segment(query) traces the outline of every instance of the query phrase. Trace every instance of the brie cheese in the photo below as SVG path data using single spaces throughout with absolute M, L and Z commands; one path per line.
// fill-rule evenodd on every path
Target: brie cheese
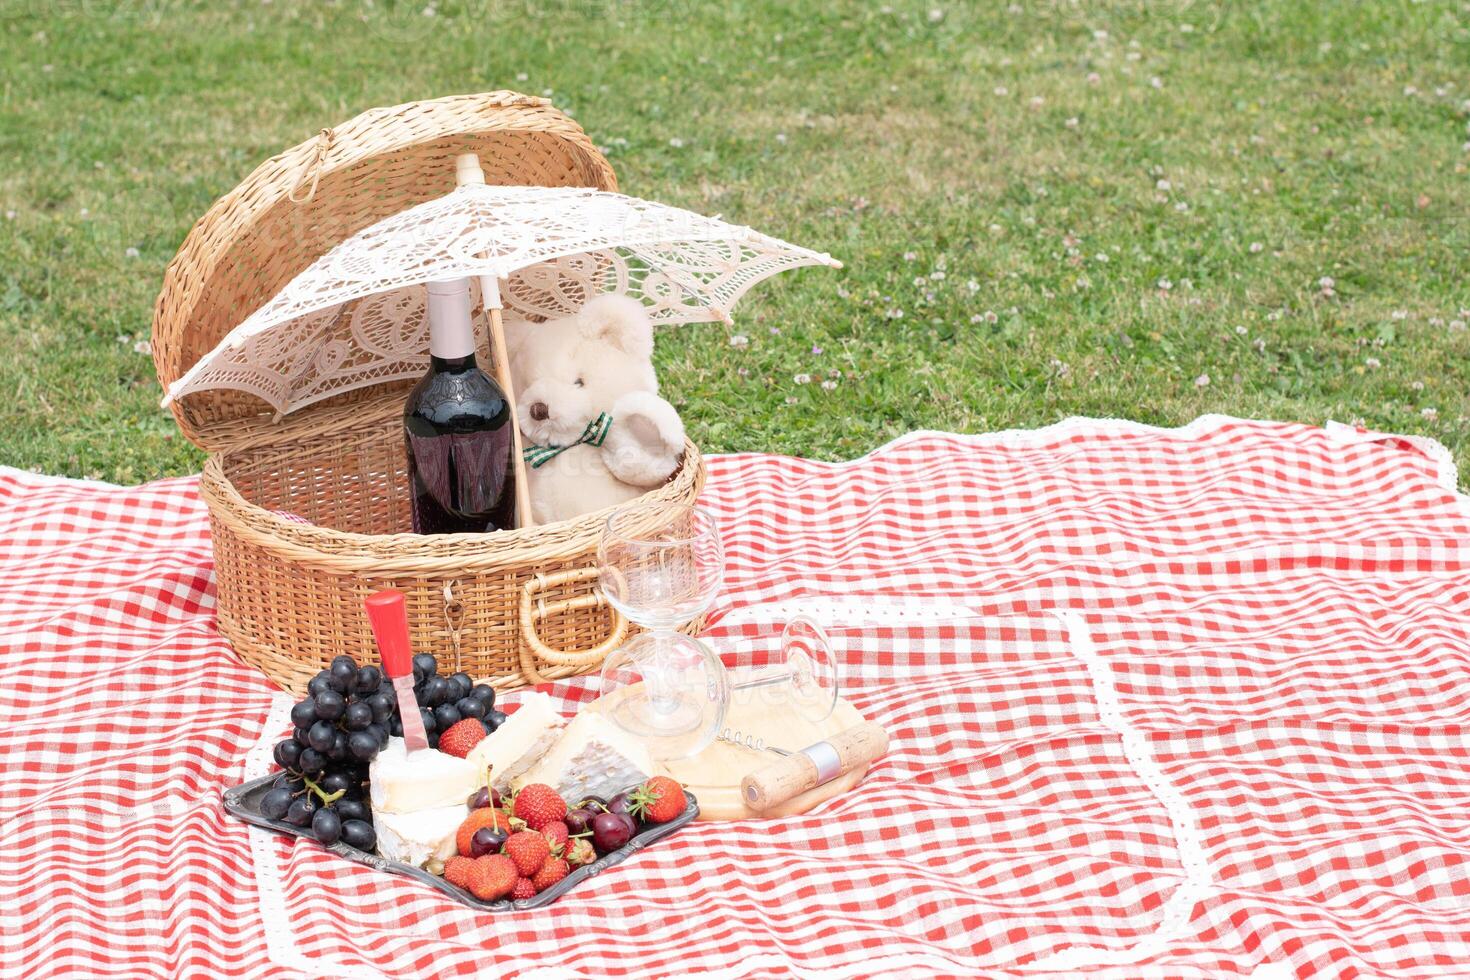
M 555 709 L 551 698 L 544 693 L 534 692 L 523 697 L 519 706 L 497 730 L 486 737 L 472 749 L 465 761 L 471 765 L 483 780 L 488 767 L 492 786 L 502 792 L 507 791 L 517 777 L 531 769 L 557 741 L 566 723 Z
M 373 823 L 377 836 L 377 848 L 380 856 L 440 873 L 444 862 L 457 851 L 456 835 L 467 814 L 464 802 L 453 805 L 423 809 L 408 813 L 391 813 L 374 810 Z
M 371 802 L 374 813 L 408 813 L 456 804 L 463 812 L 468 796 L 484 785 L 483 768 L 436 750 L 423 750 L 409 754 L 402 738 L 391 738 L 372 763 L 369 772 Z
M 570 724 L 552 749 L 530 771 L 515 781 L 516 788 L 531 783 L 543 783 L 552 787 L 572 806 L 592 794 L 606 799 L 648 778 L 654 769 L 647 747 L 597 711 L 583 710 Z

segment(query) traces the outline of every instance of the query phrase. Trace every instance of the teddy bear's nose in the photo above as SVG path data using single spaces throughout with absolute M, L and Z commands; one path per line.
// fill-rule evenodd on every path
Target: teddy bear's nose
M 549 419 L 549 410 L 547 405 L 543 402 L 535 402 L 530 406 L 529 411 L 531 418 L 536 421 L 543 421 Z

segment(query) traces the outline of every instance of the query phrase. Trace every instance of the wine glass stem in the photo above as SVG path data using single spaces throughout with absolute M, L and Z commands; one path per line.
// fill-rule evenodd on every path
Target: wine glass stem
M 790 682 L 790 677 L 786 675 L 782 675 L 762 679 L 750 680 L 737 683 L 731 685 L 731 690 L 744 690 L 786 684 Z

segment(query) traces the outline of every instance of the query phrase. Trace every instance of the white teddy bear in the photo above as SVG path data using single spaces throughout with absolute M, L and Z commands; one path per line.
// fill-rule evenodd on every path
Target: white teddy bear
M 533 515 L 538 523 L 554 522 L 623 503 L 667 481 L 679 465 L 684 446 L 684 428 L 676 409 L 657 394 L 658 386 L 652 365 L 653 326 L 640 302 L 622 295 L 604 294 L 589 301 L 576 315 L 541 323 L 506 321 L 507 341 L 526 458 Z

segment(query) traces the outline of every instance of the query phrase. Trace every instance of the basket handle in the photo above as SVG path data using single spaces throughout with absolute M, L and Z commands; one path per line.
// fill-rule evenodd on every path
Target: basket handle
M 520 600 L 520 625 L 524 642 L 521 648 L 521 664 L 523 673 L 530 684 L 538 684 L 547 681 L 535 667 L 537 658 L 555 665 L 576 668 L 598 664 L 625 640 L 629 624 L 625 617 L 609 605 L 600 590 L 550 603 L 538 597 L 538 593 L 576 583 L 596 581 L 600 572 L 595 566 L 549 574 L 535 572 L 522 588 Z M 613 629 L 606 640 L 586 650 L 568 651 L 554 649 L 542 643 L 537 631 L 538 625 L 549 617 L 577 610 L 604 607 L 611 611 Z

